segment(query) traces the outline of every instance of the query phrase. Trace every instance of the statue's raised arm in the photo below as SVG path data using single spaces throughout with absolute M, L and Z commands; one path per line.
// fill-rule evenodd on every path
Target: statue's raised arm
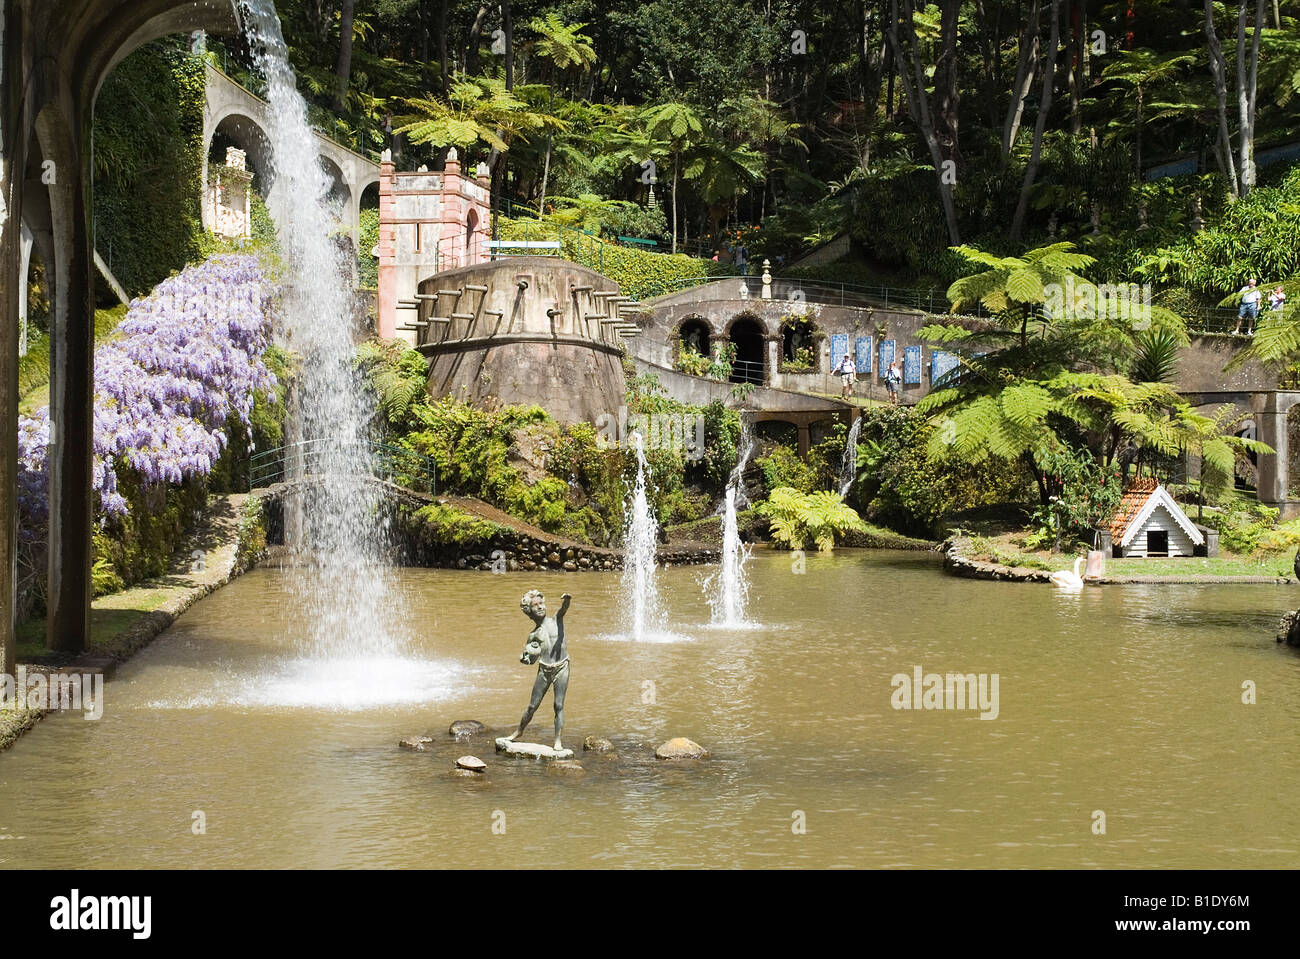
M 557 623 L 563 618 L 569 607 L 571 602 L 571 595 L 566 593 L 562 595 L 562 600 L 561 605 L 556 614 Z

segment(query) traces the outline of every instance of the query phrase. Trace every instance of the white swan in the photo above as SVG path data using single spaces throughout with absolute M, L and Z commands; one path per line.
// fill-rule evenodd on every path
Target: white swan
M 1084 585 L 1079 573 L 1080 568 L 1084 561 L 1084 557 L 1077 557 L 1072 572 L 1068 570 L 1061 570 L 1054 573 L 1049 577 L 1051 583 L 1063 589 L 1074 590 L 1081 589 Z

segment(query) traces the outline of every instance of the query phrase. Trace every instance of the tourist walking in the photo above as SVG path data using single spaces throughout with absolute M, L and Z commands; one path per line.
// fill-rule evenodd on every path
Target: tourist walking
M 735 264 L 739 269 L 740 275 L 747 276 L 748 258 L 748 251 L 743 243 L 737 243 L 735 250 Z
M 841 376 L 842 386 L 842 398 L 853 394 L 855 382 L 855 363 L 853 357 L 846 352 L 835 371 Z
M 1261 298 L 1261 292 L 1258 288 L 1256 278 L 1251 278 L 1248 284 L 1239 291 L 1242 296 L 1240 304 L 1237 323 L 1233 334 L 1241 333 L 1242 320 L 1246 321 L 1247 328 L 1246 335 L 1253 335 L 1255 323 L 1259 314 L 1259 309 Z
M 899 387 L 902 381 L 902 364 L 901 360 L 895 359 L 888 367 L 885 373 L 885 381 L 891 404 L 897 404 Z

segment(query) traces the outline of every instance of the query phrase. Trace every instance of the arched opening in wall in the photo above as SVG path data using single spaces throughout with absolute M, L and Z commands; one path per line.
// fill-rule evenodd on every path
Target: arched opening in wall
M 777 444 L 789 446 L 796 446 L 798 441 L 798 428 L 794 423 L 778 420 L 766 420 L 754 424 L 754 435 L 765 444 Z
M 764 379 L 764 342 L 762 328 L 756 320 L 750 317 L 742 316 L 732 323 L 729 333 L 729 340 L 735 347 L 736 356 L 732 366 L 730 381 L 734 383 L 750 383 L 762 386 Z
M 378 287 L 379 202 L 379 182 L 375 181 L 366 185 L 362 190 L 359 203 L 359 242 L 357 252 L 357 275 L 359 287 L 375 291 Z
M 263 199 L 269 196 L 272 189 L 274 175 L 271 160 L 271 145 L 268 137 L 258 124 L 247 116 L 233 114 L 224 118 L 217 126 L 208 148 L 209 181 L 212 181 L 212 168 L 228 165 L 230 161 L 239 159 L 228 152 L 233 149 L 243 152 L 245 169 L 254 176 L 251 185 L 254 192 Z
M 704 319 L 696 317 L 686 319 L 681 325 L 679 331 L 680 346 L 682 351 L 690 351 L 702 357 L 708 357 L 710 353 L 710 332 L 708 324 Z
M 1235 458 L 1234 479 L 1234 487 L 1241 489 L 1258 489 L 1258 454 L 1247 451 L 1238 451 Z M 1253 418 L 1246 418 L 1238 421 L 1232 428 L 1233 435 L 1254 441 L 1259 439 L 1258 426 Z M 1288 432 L 1293 421 L 1288 413 Z
M 810 444 L 815 446 L 821 443 L 830 437 L 834 433 L 839 421 L 833 418 L 828 418 L 812 422 L 809 427 L 809 434 Z
M 341 221 L 345 221 L 348 213 L 348 206 L 351 200 L 351 191 L 348 187 L 341 168 L 332 160 L 322 154 L 318 159 L 319 164 L 329 179 L 329 184 L 326 196 L 327 203 L 334 217 Z
M 464 238 L 465 264 L 474 264 L 485 258 L 478 255 L 484 251 L 475 250 L 475 232 L 478 226 L 478 215 L 474 210 L 470 210 L 466 218 L 466 225 Z
M 815 336 L 816 328 L 811 320 L 795 317 L 786 320 L 781 326 L 782 344 L 782 372 L 816 372 L 818 364 Z

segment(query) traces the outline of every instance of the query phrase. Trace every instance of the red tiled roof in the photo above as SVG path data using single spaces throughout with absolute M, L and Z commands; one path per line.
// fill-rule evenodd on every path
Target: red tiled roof
M 1158 485 L 1157 480 L 1152 477 L 1138 477 L 1123 492 L 1119 507 L 1110 521 L 1110 528 L 1113 541 L 1117 543 L 1122 538 L 1130 523 L 1134 520 Z

